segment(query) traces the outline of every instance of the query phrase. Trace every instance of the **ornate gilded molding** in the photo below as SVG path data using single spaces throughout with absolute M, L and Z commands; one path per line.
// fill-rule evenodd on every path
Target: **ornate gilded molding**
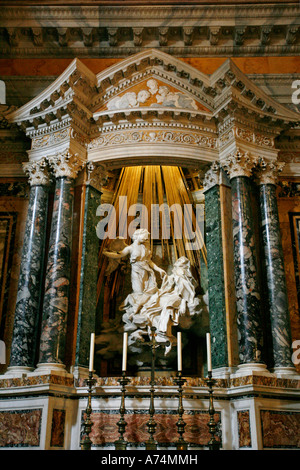
M 31 186 L 40 185 L 49 185 L 51 180 L 48 169 L 48 163 L 46 157 L 41 160 L 36 162 L 29 162 L 23 163 L 23 169 L 25 173 L 28 177 L 29 179 L 29 183 Z
M 221 163 L 222 166 L 229 176 L 230 180 L 235 177 L 243 176 L 250 177 L 259 157 L 257 157 L 252 155 L 248 152 L 244 152 L 238 149 L 238 150 L 225 158 Z
M 63 152 L 51 157 L 47 157 L 49 164 L 53 171 L 55 178 L 63 177 L 67 177 L 75 179 L 78 173 L 84 166 L 85 162 L 76 155 L 70 153 L 68 149 L 67 151 Z

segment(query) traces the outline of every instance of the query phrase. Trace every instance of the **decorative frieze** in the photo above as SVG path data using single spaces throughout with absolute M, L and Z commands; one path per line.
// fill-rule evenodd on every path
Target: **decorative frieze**
M 209 135 L 200 134 L 189 132 L 184 132 L 169 130 L 165 131 L 153 129 L 151 130 L 139 130 L 119 132 L 119 131 L 103 134 L 95 139 L 88 145 L 88 149 L 92 149 L 104 147 L 136 143 L 174 143 L 179 144 L 194 145 L 211 149 L 217 149 L 217 138 Z

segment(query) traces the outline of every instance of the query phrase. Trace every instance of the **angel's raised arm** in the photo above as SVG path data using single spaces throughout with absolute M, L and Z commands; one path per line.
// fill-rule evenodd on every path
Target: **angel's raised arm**
M 103 250 L 103 254 L 108 257 L 110 258 L 117 259 L 122 258 L 126 256 L 130 253 L 130 246 L 126 246 L 122 251 L 118 252 L 111 251 L 107 250 Z

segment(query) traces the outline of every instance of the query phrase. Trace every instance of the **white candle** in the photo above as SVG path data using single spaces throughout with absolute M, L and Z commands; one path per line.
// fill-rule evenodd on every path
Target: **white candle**
M 94 353 L 95 337 L 95 333 L 91 333 L 90 344 L 90 350 L 89 367 L 89 371 L 93 371 L 94 363 Z
M 211 346 L 210 333 L 208 333 L 206 334 L 207 348 L 207 368 L 208 372 L 211 372 L 212 370 L 211 353 Z
M 182 370 L 182 343 L 181 332 L 177 332 L 177 351 L 178 367 L 178 371 L 181 372 Z
M 123 337 L 123 354 L 122 367 L 122 371 L 124 372 L 126 371 L 127 357 L 127 345 L 128 333 L 126 332 L 124 332 Z

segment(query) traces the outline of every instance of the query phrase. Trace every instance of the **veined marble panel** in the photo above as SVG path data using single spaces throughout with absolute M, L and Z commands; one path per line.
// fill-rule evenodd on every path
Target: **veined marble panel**
M 117 423 L 120 417 L 119 410 L 98 410 L 93 412 L 91 417 L 93 425 L 90 436 L 93 446 L 104 446 L 113 444 L 119 437 Z M 184 438 L 192 446 L 202 447 L 207 446 L 210 439 L 209 429 L 207 425 L 210 417 L 208 411 L 199 411 L 193 410 L 185 412 L 183 418 L 186 423 Z M 148 409 L 135 411 L 129 410 L 125 417 L 127 423 L 126 432 L 124 436 L 129 443 L 134 446 L 144 446 L 145 441 L 149 439 L 148 429 L 146 424 L 149 419 Z M 158 410 L 155 415 L 155 420 L 157 424 L 155 438 L 160 446 L 172 446 L 178 438 L 176 423 L 178 419 L 177 411 L 166 411 Z M 217 425 L 217 434 L 220 440 L 221 430 L 221 417 L 219 412 L 217 412 L 215 418 Z M 85 418 L 85 414 L 83 411 L 82 416 L 82 425 Z
M 16 410 L 0 411 L 0 447 L 38 447 L 40 443 L 40 429 L 41 425 L 42 409 L 25 409 L 23 410 Z
M 290 448 L 299 449 L 300 445 L 300 412 L 272 410 L 261 410 L 260 412 L 261 422 L 263 448 Z

